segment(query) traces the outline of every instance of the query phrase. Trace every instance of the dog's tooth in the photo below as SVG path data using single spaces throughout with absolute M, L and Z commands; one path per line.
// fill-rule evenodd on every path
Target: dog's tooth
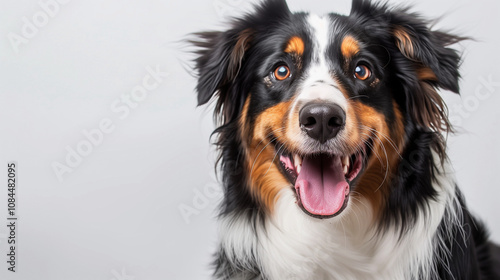
M 302 163 L 302 159 L 299 155 L 295 154 L 294 157 L 294 164 L 298 175 L 299 172 L 300 173 Z
M 294 162 L 296 166 L 299 165 L 303 164 L 302 163 L 302 159 L 299 155 L 295 154 L 294 157 Z
M 347 165 L 343 165 L 343 170 L 345 176 L 348 172 L 348 166 Z
M 349 158 L 348 156 L 344 156 L 343 158 L 342 156 L 342 165 L 344 166 L 349 167 Z

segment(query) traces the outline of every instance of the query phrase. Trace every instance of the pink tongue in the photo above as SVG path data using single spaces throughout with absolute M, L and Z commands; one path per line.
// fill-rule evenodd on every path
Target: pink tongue
M 330 157 L 323 155 L 314 157 L 307 157 L 303 159 L 301 171 L 296 181 L 295 187 L 300 197 L 301 203 L 310 214 L 326 216 L 336 214 L 342 208 L 346 196 L 349 192 L 349 186 L 345 179 L 341 162 L 339 156 Z

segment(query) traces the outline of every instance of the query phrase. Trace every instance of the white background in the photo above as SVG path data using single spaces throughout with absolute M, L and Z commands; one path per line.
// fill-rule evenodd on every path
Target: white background
M 96 280 L 147 279 L 209 279 L 209 264 L 216 244 L 215 209 L 219 198 L 212 195 L 216 184 L 213 169 L 215 154 L 208 141 L 213 128 L 210 108 L 196 108 L 195 81 L 187 67 L 186 44 L 181 42 L 191 32 L 222 28 L 229 15 L 236 15 L 250 10 L 248 2 L 240 0 L 130 1 L 108 0 L 72 1 L 59 7 L 43 25 L 17 46 L 11 43 L 12 33 L 22 36 L 23 26 L 38 16 L 43 22 L 43 10 L 37 0 L 3 1 L 0 5 L 0 130 L 0 268 L 0 279 L 91 279 Z M 438 25 L 476 38 L 475 42 L 463 43 L 464 53 L 462 98 L 445 92 L 454 123 L 459 125 L 459 134 L 449 137 L 449 154 L 455 167 L 459 184 L 465 192 L 470 208 L 489 225 L 494 240 L 500 243 L 500 225 L 498 221 L 500 186 L 497 180 L 500 169 L 500 149 L 497 141 L 500 137 L 500 84 L 499 58 L 500 40 L 498 34 L 500 2 L 493 0 L 422 0 L 415 4 L 415 10 L 434 18 L 445 15 Z M 18 260 L 16 274 L 7 271 L 6 163 L 11 160 L 18 161 Z M 54 162 L 65 164 L 68 148 L 74 150 L 86 139 L 82 132 L 96 130 L 103 119 L 110 119 L 114 128 L 73 168 L 59 180 L 53 169 Z M 169 73 L 127 116 L 113 111 L 110 107 L 142 83 L 148 67 Z M 349 13 L 350 0 L 289 0 L 292 11 L 307 10 L 322 14 L 332 11 Z M 180 214 L 179 207 L 199 207 L 199 213 L 186 218 Z M 210 190 L 205 200 L 192 201 L 196 196 Z M 481 80 L 496 82 L 489 91 Z

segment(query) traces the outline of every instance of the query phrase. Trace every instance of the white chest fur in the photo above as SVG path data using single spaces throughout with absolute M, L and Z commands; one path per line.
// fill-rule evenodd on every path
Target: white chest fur
M 433 256 L 435 247 L 441 238 L 437 232 L 437 228 L 445 216 L 445 209 L 452 214 L 447 218 L 451 224 L 457 221 L 455 187 L 450 178 L 441 177 L 436 180 L 436 189 L 439 194 L 437 199 L 429 202 L 429 211 L 427 216 L 422 214 L 407 234 L 399 240 L 399 231 L 395 228 L 376 233 L 372 207 L 364 198 L 351 197 L 348 208 L 340 215 L 334 218 L 322 220 L 307 216 L 296 204 L 296 199 L 291 188 L 281 192 L 273 216 L 264 222 L 251 223 L 245 218 L 223 218 L 221 230 L 222 244 L 229 259 L 244 266 L 246 262 L 250 263 L 252 259 L 257 259 L 259 268 L 270 280 L 291 279 L 339 279 L 343 280 L 374 279 L 394 280 L 407 279 L 432 279 Z

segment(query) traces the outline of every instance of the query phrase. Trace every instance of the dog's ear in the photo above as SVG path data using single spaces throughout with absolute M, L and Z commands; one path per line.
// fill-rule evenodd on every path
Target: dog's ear
M 394 42 L 399 50 L 406 58 L 414 63 L 418 79 L 459 94 L 459 80 L 460 76 L 459 72 L 460 60 L 460 56 L 457 51 L 447 46 L 462 40 L 462 38 L 440 31 L 431 31 L 427 25 L 428 23 L 419 18 L 418 16 L 401 11 L 393 13 L 391 26 Z
M 196 52 L 195 66 L 198 76 L 198 83 L 196 88 L 198 93 L 198 106 L 206 103 L 216 95 L 217 99 L 215 114 L 221 113 L 224 122 L 235 118 L 242 107 L 248 94 L 248 84 L 242 84 L 244 79 L 238 79 L 244 66 L 247 54 L 252 47 L 257 33 L 268 33 L 270 26 L 288 18 L 291 14 L 285 0 L 266 0 L 260 5 L 256 7 L 254 12 L 232 22 L 232 28 L 223 32 L 206 32 L 194 34 L 198 38 L 190 42 L 199 48 Z M 244 78 L 248 82 L 248 77 Z
M 448 119 L 447 107 L 442 98 L 437 91 L 439 87 L 459 94 L 459 75 L 460 57 L 457 51 L 448 47 L 462 38 L 439 31 L 431 31 L 425 22 L 415 15 L 399 12 L 392 15 L 391 30 L 394 42 L 399 51 L 408 61 L 404 63 L 399 63 L 397 67 L 404 67 L 405 71 L 401 75 L 405 81 L 406 102 L 407 106 L 406 110 L 416 123 L 425 128 L 429 128 L 436 131 L 452 131 L 451 125 Z M 408 73 L 408 64 L 413 74 Z
M 418 126 L 439 131 L 451 131 L 451 126 L 447 117 L 447 107 L 437 91 L 439 87 L 459 94 L 459 75 L 460 57 L 458 52 L 448 46 L 467 38 L 457 36 L 441 31 L 434 31 L 430 29 L 430 22 L 424 19 L 417 14 L 409 12 L 408 8 L 389 9 L 385 4 L 374 4 L 369 0 L 353 0 L 352 14 L 356 15 L 366 27 L 368 33 L 382 40 L 383 44 L 390 53 L 390 62 L 397 78 L 404 90 L 404 98 L 396 95 L 396 99 L 403 99 L 406 111 Z
M 228 116 L 232 115 L 231 109 L 227 107 L 223 108 L 223 103 L 230 103 L 234 97 L 230 95 L 231 85 L 238 75 L 246 52 L 250 48 L 254 32 L 251 28 L 241 30 L 233 29 L 223 32 L 209 32 L 197 33 L 198 40 L 190 41 L 198 47 L 197 56 L 195 60 L 198 77 L 198 82 L 196 88 L 198 95 L 198 106 L 207 103 L 217 92 L 218 98 L 216 112 L 223 110 L 224 115 Z

